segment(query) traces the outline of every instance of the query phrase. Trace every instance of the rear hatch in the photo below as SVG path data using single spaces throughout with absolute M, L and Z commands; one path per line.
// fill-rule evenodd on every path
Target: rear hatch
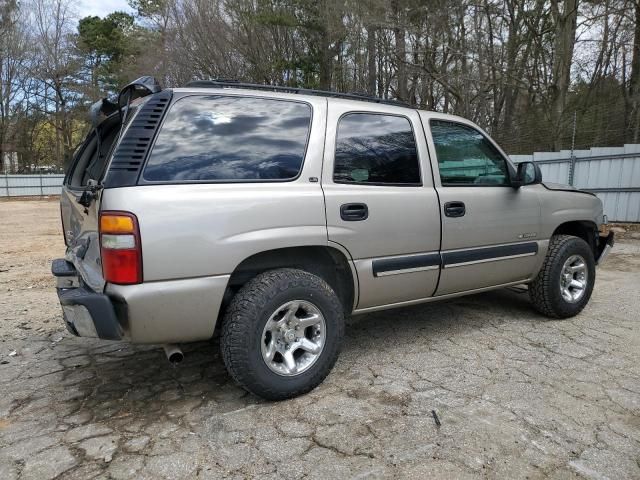
M 65 258 L 74 265 L 84 283 L 95 292 L 101 292 L 105 286 L 100 255 L 99 226 L 100 206 L 104 190 L 102 185 L 114 148 L 141 106 L 147 101 L 150 95 L 162 89 L 152 77 L 142 77 L 127 85 L 120 93 L 117 104 L 104 100 L 93 105 L 90 110 L 92 129 L 74 155 L 64 181 L 60 200 L 63 231 L 67 249 Z
M 97 292 L 102 291 L 104 284 L 100 259 L 100 249 L 98 233 L 98 219 L 102 193 L 100 182 L 104 175 L 111 149 L 119 133 L 120 122 L 117 113 L 111 116 L 90 132 L 75 154 L 64 181 L 60 200 L 63 230 L 67 250 L 65 258 L 74 265 L 84 281 L 91 289 Z

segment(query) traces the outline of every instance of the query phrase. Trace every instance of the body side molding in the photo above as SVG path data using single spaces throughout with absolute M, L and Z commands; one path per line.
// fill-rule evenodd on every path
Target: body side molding
M 537 240 L 520 243 L 447 251 L 441 253 L 433 252 L 373 259 L 372 262 L 373 276 L 377 277 L 431 270 L 441 268 L 450 268 L 468 265 L 537 255 L 539 248 Z

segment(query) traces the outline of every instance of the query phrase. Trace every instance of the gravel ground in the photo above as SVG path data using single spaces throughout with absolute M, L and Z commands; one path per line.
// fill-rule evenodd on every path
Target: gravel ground
M 160 348 L 76 339 L 64 331 L 48 264 L 63 253 L 57 202 L 0 202 L 0 479 L 179 478 L 461 478 L 640 478 L 640 241 L 621 242 L 599 273 L 592 303 L 576 319 L 549 321 L 533 312 L 525 294 L 506 290 L 439 303 L 355 317 L 349 321 L 343 352 L 332 374 L 315 392 L 287 402 L 267 403 L 245 393 L 227 377 L 215 341 L 185 346 L 186 359 L 178 368 L 169 367 Z

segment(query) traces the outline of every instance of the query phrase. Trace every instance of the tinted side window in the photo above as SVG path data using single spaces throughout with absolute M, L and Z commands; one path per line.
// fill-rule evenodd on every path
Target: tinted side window
M 306 104 L 296 102 L 259 98 L 213 95 L 184 97 L 172 106 L 159 133 L 143 174 L 143 178 L 148 181 L 231 181 L 286 180 L 295 178 L 299 173 L 303 162 L 311 118 L 311 108 Z
M 421 185 L 419 164 L 415 139 L 409 120 L 405 117 L 379 114 L 355 113 L 342 116 L 338 126 L 333 181 L 340 183 Z
M 505 159 L 481 133 L 471 127 L 447 121 L 431 120 L 430 124 L 437 157 L 442 186 L 469 185 L 509 185 L 509 176 Z

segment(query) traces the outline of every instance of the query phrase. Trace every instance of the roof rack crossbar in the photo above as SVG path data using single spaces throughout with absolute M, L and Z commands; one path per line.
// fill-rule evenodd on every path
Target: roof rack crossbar
M 344 93 L 313 89 L 273 85 L 245 83 L 232 80 L 225 79 L 223 80 L 199 80 L 188 82 L 185 87 L 212 88 L 222 88 L 227 87 L 232 88 L 261 90 L 285 93 L 304 94 L 335 98 L 339 98 L 393 105 L 412 108 L 409 104 L 396 100 L 389 100 L 358 93 Z

